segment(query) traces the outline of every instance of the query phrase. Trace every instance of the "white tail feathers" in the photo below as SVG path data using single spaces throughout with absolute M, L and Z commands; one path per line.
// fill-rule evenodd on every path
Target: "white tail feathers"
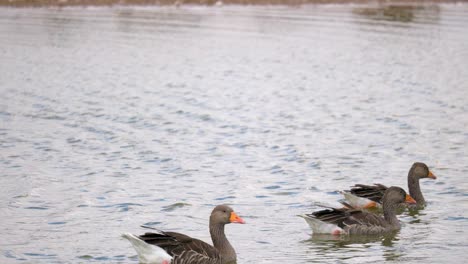
M 167 252 L 158 246 L 149 244 L 140 239 L 136 236 L 132 234 L 128 233 L 123 233 L 122 237 L 128 240 L 132 245 L 137 252 L 140 263 L 157 264 L 168 264 L 171 262 L 172 258 Z
M 313 217 L 311 217 L 307 215 L 297 215 L 300 217 L 304 218 L 309 225 L 312 230 L 314 234 L 333 234 L 335 235 L 344 233 L 344 230 L 339 227 L 336 225 L 324 222 Z

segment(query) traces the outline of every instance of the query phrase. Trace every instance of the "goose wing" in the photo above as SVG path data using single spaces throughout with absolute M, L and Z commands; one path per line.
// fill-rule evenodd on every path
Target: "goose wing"
M 366 198 L 375 202 L 380 203 L 385 192 L 385 191 L 389 188 L 384 185 L 380 184 L 371 185 L 357 184 L 351 188 L 349 192 L 354 195 L 362 198 Z
M 351 208 L 329 208 L 314 212 L 307 216 L 312 217 L 321 221 L 339 226 L 341 228 L 346 228 L 350 226 L 356 225 L 365 226 L 386 226 L 386 222 L 384 218 L 378 215 L 360 210 Z
M 157 233 L 146 233 L 139 238 L 146 242 L 146 243 L 156 245 L 164 249 L 170 255 L 174 258 L 172 263 L 176 264 L 189 263 L 217 263 L 221 258 L 218 250 L 214 247 L 202 241 L 180 233 L 174 232 L 161 232 Z
M 345 226 L 343 227 L 349 234 L 368 235 L 373 235 L 380 234 L 384 233 L 388 231 L 388 224 L 382 216 L 367 212 L 363 211 L 359 211 L 352 214 L 341 223 Z

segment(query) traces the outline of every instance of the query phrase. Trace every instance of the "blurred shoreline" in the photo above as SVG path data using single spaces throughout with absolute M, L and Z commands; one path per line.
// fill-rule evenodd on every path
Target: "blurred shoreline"
M 399 4 L 403 5 L 416 4 L 451 3 L 468 2 L 468 0 L 413 0 L 409 1 L 399 0 L 335 0 L 221 0 L 140 0 L 0 0 L 0 6 L 19 7 L 46 7 L 83 6 L 103 6 L 126 5 L 185 5 L 219 5 L 226 4 L 249 5 L 291 5 L 314 4 L 338 4 L 353 3 L 362 4 L 366 3 L 385 4 Z

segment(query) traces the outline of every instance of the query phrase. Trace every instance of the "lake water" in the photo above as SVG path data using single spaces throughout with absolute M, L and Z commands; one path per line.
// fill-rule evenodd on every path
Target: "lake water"
M 119 235 L 124 232 L 143 233 L 142 223 L 166 230 L 179 231 L 211 243 L 207 228 L 208 216 L 215 204 L 228 203 L 247 221 L 247 225 L 228 225 L 226 231 L 238 254 L 238 263 L 370 263 L 381 262 L 428 263 L 461 263 L 467 259 L 468 240 L 468 8 L 466 4 L 387 5 L 367 4 L 276 6 L 91 7 L 20 9 L 0 7 L 0 263 L 137 263 L 134 249 Z M 420 181 L 428 206 L 417 214 L 401 214 L 402 230 L 393 237 L 353 240 L 313 236 L 306 222 L 295 215 L 319 210 L 318 203 L 338 205 L 339 191 L 357 183 L 380 183 L 406 187 L 407 172 L 414 161 L 426 162 L 439 179 Z

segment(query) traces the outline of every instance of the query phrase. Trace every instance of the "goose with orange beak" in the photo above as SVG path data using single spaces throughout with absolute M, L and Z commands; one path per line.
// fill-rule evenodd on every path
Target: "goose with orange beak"
M 353 208 L 343 207 L 345 208 L 328 208 L 308 214 L 299 215 L 304 218 L 311 228 L 314 234 L 350 235 L 376 235 L 388 233 L 399 230 L 401 226 L 396 214 L 398 208 L 401 204 L 406 203 L 416 204 L 415 200 L 405 192 L 402 188 L 393 186 L 387 189 L 382 199 L 384 216 L 379 215 Z
M 382 205 L 382 199 L 385 192 L 388 188 L 384 185 L 380 184 L 371 185 L 357 184 L 350 189 L 342 192 L 347 202 L 353 207 L 363 209 L 380 208 Z M 416 200 L 416 204 L 409 207 L 424 207 L 426 203 L 420 187 L 419 180 L 424 178 L 437 179 L 437 177 L 431 172 L 426 164 L 419 162 L 413 164 L 408 173 L 408 188 L 410 196 Z
M 209 228 L 213 244 L 213 246 L 202 241 L 180 233 L 157 230 L 157 232 L 146 233 L 138 237 L 130 234 L 124 234 L 123 237 L 129 240 L 137 252 L 141 263 L 170 264 L 168 263 L 179 264 L 219 264 L 234 263 L 236 260 L 236 253 L 234 249 L 227 239 L 224 230 L 225 225 L 232 223 L 245 224 L 245 221 L 234 212 L 232 208 L 226 205 L 217 205 L 211 213 L 209 223 Z M 161 249 L 165 258 L 160 257 L 161 253 L 159 249 Z M 159 255 L 155 254 L 157 250 Z M 157 262 L 161 260 L 165 262 Z

